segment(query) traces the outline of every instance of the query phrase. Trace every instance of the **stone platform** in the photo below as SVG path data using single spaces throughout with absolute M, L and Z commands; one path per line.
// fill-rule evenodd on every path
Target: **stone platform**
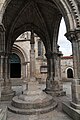
M 57 96 L 57 97 L 61 96 L 65 96 L 66 94 L 66 92 L 62 90 L 60 91 L 50 91 L 45 89 L 44 91 L 48 94 L 50 94 L 52 96 Z
M 24 93 L 18 96 L 13 97 L 11 104 L 8 108 L 9 110 L 14 112 L 16 113 L 29 115 L 32 114 L 41 113 L 45 113 L 50 111 L 54 109 L 57 105 L 57 103 L 53 100 L 52 96 L 51 96 L 47 94 L 41 90 L 38 83 L 34 82 L 29 82 L 28 86 L 28 90 L 24 91 Z

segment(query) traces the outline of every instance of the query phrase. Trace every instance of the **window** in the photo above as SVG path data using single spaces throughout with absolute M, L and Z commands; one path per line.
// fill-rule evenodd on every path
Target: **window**
M 38 56 L 42 56 L 42 42 L 40 41 L 38 41 Z

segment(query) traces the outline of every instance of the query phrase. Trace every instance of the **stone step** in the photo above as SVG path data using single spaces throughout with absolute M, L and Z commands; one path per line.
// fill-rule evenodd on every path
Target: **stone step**
M 11 101 L 14 96 L 15 92 L 12 92 L 8 94 L 1 94 L 1 101 Z
M 14 106 L 10 105 L 8 106 L 8 110 L 15 113 L 20 114 L 26 115 L 30 115 L 35 114 L 33 115 L 46 113 L 52 111 L 56 108 L 58 104 L 56 102 L 52 102 L 54 103 L 50 106 L 49 106 L 42 108 L 38 109 L 40 108 L 36 109 L 38 108 L 34 109 L 23 109 L 15 108 Z
M 49 97 L 45 97 L 45 99 L 40 99 L 40 101 L 38 96 L 38 99 L 35 101 L 34 101 L 32 96 L 32 100 L 31 98 L 29 102 L 29 100 L 25 101 L 17 98 L 19 97 L 17 96 L 15 96 L 12 100 L 12 104 L 11 102 L 12 106 L 13 106 L 20 109 L 30 109 L 34 108 L 34 109 L 38 108 L 42 108 L 52 105 L 54 101 L 51 96 Z M 28 97 L 27 98 L 28 100 Z

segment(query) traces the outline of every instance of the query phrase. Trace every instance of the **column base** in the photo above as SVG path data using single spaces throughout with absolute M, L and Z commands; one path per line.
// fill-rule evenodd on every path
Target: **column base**
M 70 103 L 71 107 L 74 107 L 72 108 L 76 109 L 80 110 L 80 104 L 77 104 L 73 102 Z
M 68 102 L 64 102 L 66 103 L 62 103 L 62 110 L 67 114 L 74 120 L 80 120 L 80 110 L 76 109 L 70 105 L 74 103 Z
M 4 91 L 2 91 L 1 96 L 1 101 L 11 101 L 15 94 L 15 92 L 11 90 L 10 89 L 7 93 L 4 89 Z
M 52 90 L 48 90 L 46 89 L 42 91 L 47 92 L 45 93 L 49 94 L 53 96 L 58 96 L 56 97 L 61 96 L 65 96 L 66 95 L 66 91 L 62 91 L 61 89 L 61 91 L 57 91 L 56 89 L 56 91 Z
M 28 90 L 24 92 L 19 96 L 17 96 L 13 97 L 12 101 L 10 106 L 8 106 L 8 109 L 13 112 L 20 114 L 32 115 L 33 114 L 46 113 L 52 111 L 56 106 L 57 108 L 57 104 L 56 101 L 53 100 L 52 96 L 49 95 L 42 91 L 38 85 L 38 83 L 34 82 L 29 82 L 28 85 Z
M 61 86 L 59 81 L 58 80 L 54 80 L 51 85 L 52 86 L 47 86 L 49 87 L 44 90 L 47 94 L 49 94 L 53 96 L 65 96 L 66 95 L 66 91 L 63 91 L 62 87 Z

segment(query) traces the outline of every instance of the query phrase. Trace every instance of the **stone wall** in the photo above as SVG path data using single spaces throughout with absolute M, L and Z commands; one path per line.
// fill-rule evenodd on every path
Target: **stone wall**
M 67 71 L 68 69 L 72 69 L 73 71 L 73 57 L 71 56 L 63 56 L 61 59 L 61 76 L 62 80 L 68 80 L 69 78 L 67 76 Z M 73 73 L 74 75 L 74 70 Z

